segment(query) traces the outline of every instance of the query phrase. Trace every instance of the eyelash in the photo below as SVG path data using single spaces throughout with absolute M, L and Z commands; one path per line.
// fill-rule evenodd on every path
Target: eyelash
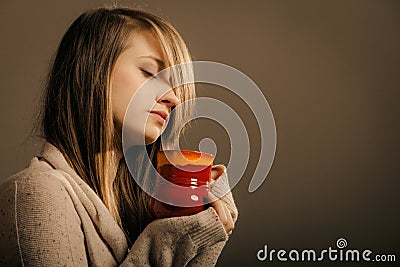
M 156 76 L 150 72 L 147 71 L 141 68 L 140 69 L 146 76 L 156 79 Z

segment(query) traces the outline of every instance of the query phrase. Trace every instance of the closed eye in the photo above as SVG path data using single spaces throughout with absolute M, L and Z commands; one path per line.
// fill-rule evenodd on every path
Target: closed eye
M 150 77 L 156 79 L 156 76 L 152 73 L 148 71 L 147 71 L 144 69 L 140 68 L 140 69 L 145 76 Z

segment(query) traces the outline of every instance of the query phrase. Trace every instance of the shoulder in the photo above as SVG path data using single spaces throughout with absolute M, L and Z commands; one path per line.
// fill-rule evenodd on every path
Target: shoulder
M 32 162 L 29 167 L 10 177 L 0 184 L 0 208 L 1 212 L 0 221 L 7 222 L 15 226 L 19 224 L 26 226 L 32 223 L 47 222 L 55 225 L 59 222 L 58 226 L 63 227 L 65 218 L 69 218 L 71 221 L 79 223 L 80 220 L 76 211 L 74 203 L 71 197 L 67 179 L 63 176 L 63 172 L 51 168 L 48 164 L 39 166 L 46 163 L 32 161 L 37 165 L 32 169 Z
M 51 168 L 47 163 L 39 161 L 37 158 L 34 158 L 28 167 L 3 181 L 0 185 L 0 190 L 2 193 L 1 197 L 3 201 L 8 202 L 19 200 L 21 202 L 28 201 L 31 203 L 32 199 L 36 202 L 42 199 L 56 199 L 62 197 L 66 198 L 68 195 L 66 188 L 67 181 L 62 172 Z
M 48 265 L 57 265 L 55 261 L 70 261 L 73 257 L 71 250 L 73 242 L 77 244 L 83 244 L 83 234 L 81 230 L 81 222 L 71 197 L 67 181 L 62 172 L 54 169 L 46 163 L 33 159 L 29 167 L 10 177 L 0 184 L 0 222 L 0 264 L 7 263 L 14 265 L 17 261 L 22 261 L 22 265 L 41 265 L 45 262 L 54 263 Z

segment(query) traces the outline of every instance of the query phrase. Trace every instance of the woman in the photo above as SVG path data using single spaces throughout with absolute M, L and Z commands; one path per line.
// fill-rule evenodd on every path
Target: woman
M 149 203 L 151 199 L 135 182 L 131 175 L 146 179 L 146 167 L 137 159 L 135 173 L 129 172 L 122 154 L 121 141 L 121 130 L 129 99 L 145 81 L 164 68 L 191 60 L 184 42 L 174 28 L 166 21 L 152 14 L 140 10 L 125 8 L 101 8 L 83 14 L 72 24 L 62 39 L 50 71 L 44 99 L 44 106 L 41 118 L 41 130 L 46 141 L 39 157 L 33 158 L 29 166 L 0 184 L 0 265 L 57 266 L 97 266 L 200 265 L 209 266 L 215 264 L 237 217 L 237 211 L 231 194 L 213 202 L 209 208 L 194 215 L 161 219 L 155 218 Z M 156 113 L 163 111 L 168 115 L 177 104 L 194 98 L 194 88 L 191 83 L 175 88 L 157 99 L 145 126 L 144 136 L 149 157 L 155 162 L 155 154 L 160 148 L 160 135 L 163 130 L 163 124 Z M 178 110 L 170 121 L 170 138 L 177 138 L 174 134 L 187 113 Z M 223 172 L 223 168 L 214 168 L 212 179 L 217 179 Z M 177 82 L 177 77 L 172 74 L 169 80 Z

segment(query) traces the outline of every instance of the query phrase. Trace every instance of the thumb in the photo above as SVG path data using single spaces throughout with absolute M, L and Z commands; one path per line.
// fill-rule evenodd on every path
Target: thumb
M 216 180 L 226 171 L 226 167 L 223 165 L 215 165 L 212 167 L 211 174 L 211 180 Z

